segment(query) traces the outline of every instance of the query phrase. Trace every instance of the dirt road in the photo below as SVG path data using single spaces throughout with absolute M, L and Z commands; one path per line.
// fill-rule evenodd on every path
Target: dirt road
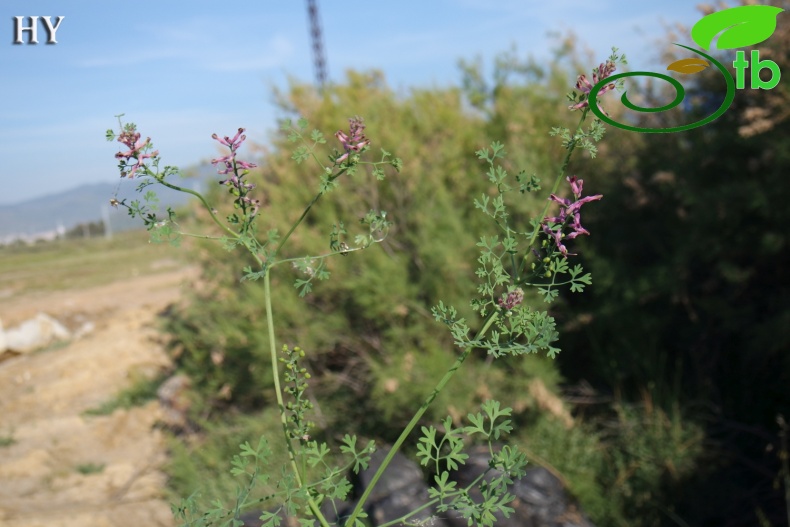
M 182 283 L 195 275 L 194 271 L 175 267 L 150 275 L 133 276 L 122 281 L 79 291 L 29 295 L 0 302 L 0 319 L 7 328 L 42 311 L 64 322 L 71 329 L 85 321 L 95 324 L 93 331 L 65 346 L 32 353 L 0 362 L 0 441 L 0 486 L 0 527 L 164 527 L 173 525 L 169 504 L 163 498 L 165 477 L 161 470 L 166 458 L 163 433 L 153 427 L 162 412 L 157 401 L 129 410 L 119 409 L 107 416 L 83 416 L 84 411 L 101 405 L 140 376 L 153 377 L 170 365 L 154 323 L 159 312 L 180 297 Z

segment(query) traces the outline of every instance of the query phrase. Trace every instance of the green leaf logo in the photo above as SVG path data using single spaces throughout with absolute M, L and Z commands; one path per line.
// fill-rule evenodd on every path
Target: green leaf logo
M 776 28 L 776 17 L 783 9 L 776 7 L 764 5 L 747 5 L 724 10 L 705 16 L 696 23 L 692 29 L 691 36 L 695 43 L 706 50 L 710 49 L 714 38 L 721 33 L 716 45 L 717 49 L 730 49 L 755 45 L 768 39 L 774 32 Z

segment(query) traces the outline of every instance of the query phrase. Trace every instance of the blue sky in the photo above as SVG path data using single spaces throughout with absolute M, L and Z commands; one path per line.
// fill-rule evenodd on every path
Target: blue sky
M 271 96 L 273 86 L 285 87 L 290 76 L 310 83 L 314 77 L 305 1 L 236 0 L 229 2 L 194 0 L 187 2 L 140 0 L 129 2 L 89 0 L 1 0 L 0 5 L 0 106 L 0 204 L 14 203 L 65 190 L 82 184 L 116 180 L 116 144 L 104 141 L 104 131 L 117 123 L 113 116 L 122 112 L 153 140 L 167 164 L 185 167 L 217 154 L 211 134 L 229 135 L 242 125 L 249 139 L 262 144 L 276 127 L 277 114 Z M 458 59 L 480 57 L 490 66 L 492 57 L 515 46 L 520 54 L 546 58 L 554 41 L 548 33 L 573 31 L 581 44 L 595 51 L 596 60 L 604 60 L 613 44 L 628 55 L 630 69 L 647 69 L 655 62 L 666 26 L 679 21 L 689 27 L 701 17 L 694 0 L 635 1 L 631 0 L 437 0 L 354 3 L 318 0 L 330 81 L 343 81 L 346 69 L 383 69 L 390 86 L 405 92 L 411 87 L 444 86 L 459 84 Z M 46 34 L 39 20 L 39 45 L 14 45 L 14 16 L 65 16 L 57 32 L 57 44 L 45 45 Z

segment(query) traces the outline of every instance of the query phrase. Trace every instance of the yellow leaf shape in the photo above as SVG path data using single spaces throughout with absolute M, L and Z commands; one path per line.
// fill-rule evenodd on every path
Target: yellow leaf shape
M 711 65 L 708 61 L 698 58 L 686 58 L 674 62 L 667 66 L 667 70 L 674 71 L 683 74 L 690 74 L 700 72 Z

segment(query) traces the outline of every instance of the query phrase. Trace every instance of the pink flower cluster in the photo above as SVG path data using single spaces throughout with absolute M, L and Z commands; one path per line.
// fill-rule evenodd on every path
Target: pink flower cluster
M 366 146 L 370 144 L 370 140 L 365 137 L 364 132 L 365 126 L 361 117 L 357 117 L 349 119 L 350 126 L 349 135 L 345 134 L 343 131 L 339 130 L 335 133 L 335 137 L 340 141 L 345 151 L 345 153 L 337 158 L 336 162 L 340 163 L 347 159 L 352 152 L 356 153 L 360 151 Z
M 234 171 L 234 164 L 236 169 L 249 169 L 254 168 L 258 165 L 241 161 L 235 159 L 236 152 L 246 138 L 246 135 L 243 135 L 244 129 L 239 127 L 237 134 L 232 139 L 227 136 L 221 138 L 215 133 L 211 137 L 224 145 L 230 147 L 231 154 L 210 161 L 214 165 L 225 163 L 225 169 L 218 169 L 218 174 L 228 174 Z
M 524 292 L 521 288 L 517 288 L 510 292 L 504 297 L 499 299 L 498 302 L 499 306 L 507 310 L 511 310 L 518 305 L 521 304 L 524 298 Z
M 141 134 L 132 126 L 128 129 L 123 131 L 118 137 L 117 141 L 126 145 L 129 150 L 125 152 L 119 152 L 115 154 L 115 158 L 125 160 L 125 168 L 131 167 L 130 171 L 123 170 L 120 177 L 126 177 L 133 178 L 138 169 L 144 166 L 145 160 L 151 158 L 158 156 L 158 151 L 147 153 L 143 152 L 150 143 L 150 138 L 146 138 L 145 141 L 140 141 Z M 131 159 L 134 159 L 134 164 L 129 163 Z
M 230 149 L 230 154 L 210 161 L 213 165 L 224 164 L 224 169 L 218 169 L 218 173 L 224 175 L 233 173 L 229 178 L 218 182 L 231 188 L 230 192 L 238 197 L 235 201 L 236 205 L 244 209 L 251 208 L 250 216 L 254 216 L 258 212 L 260 205 L 260 200 L 248 198 L 247 194 L 256 186 L 253 184 L 243 181 L 244 173 L 238 175 L 238 170 L 247 170 L 258 166 L 255 164 L 242 161 L 236 159 L 236 152 L 246 138 L 243 128 L 239 128 L 236 135 L 232 138 L 226 136 L 222 139 L 215 133 L 211 137 Z
M 577 78 L 576 88 L 587 95 L 582 101 L 574 105 L 569 106 L 569 109 L 574 110 L 589 107 L 589 103 L 588 96 L 594 85 L 604 79 L 609 77 L 615 71 L 616 67 L 614 62 L 608 61 L 599 65 L 598 69 L 593 74 L 593 81 L 591 84 L 584 73 Z M 615 83 L 609 83 L 599 90 L 598 95 L 600 95 L 615 88 Z
M 575 176 L 565 178 L 570 184 L 574 198 L 574 202 L 567 198 L 560 198 L 553 194 L 549 198 L 561 205 L 559 216 L 543 218 L 543 231 L 552 237 L 557 247 L 564 256 L 570 255 L 562 241 L 563 237 L 566 239 L 572 239 L 582 234 L 587 235 L 591 234 L 580 224 L 580 209 L 583 204 L 592 201 L 599 200 L 603 197 L 602 194 L 581 198 L 583 184 L 583 180 L 579 179 Z M 572 232 L 566 235 L 563 234 L 563 228 L 567 222 L 572 229 Z M 548 223 L 559 224 L 554 230 L 549 227 Z

